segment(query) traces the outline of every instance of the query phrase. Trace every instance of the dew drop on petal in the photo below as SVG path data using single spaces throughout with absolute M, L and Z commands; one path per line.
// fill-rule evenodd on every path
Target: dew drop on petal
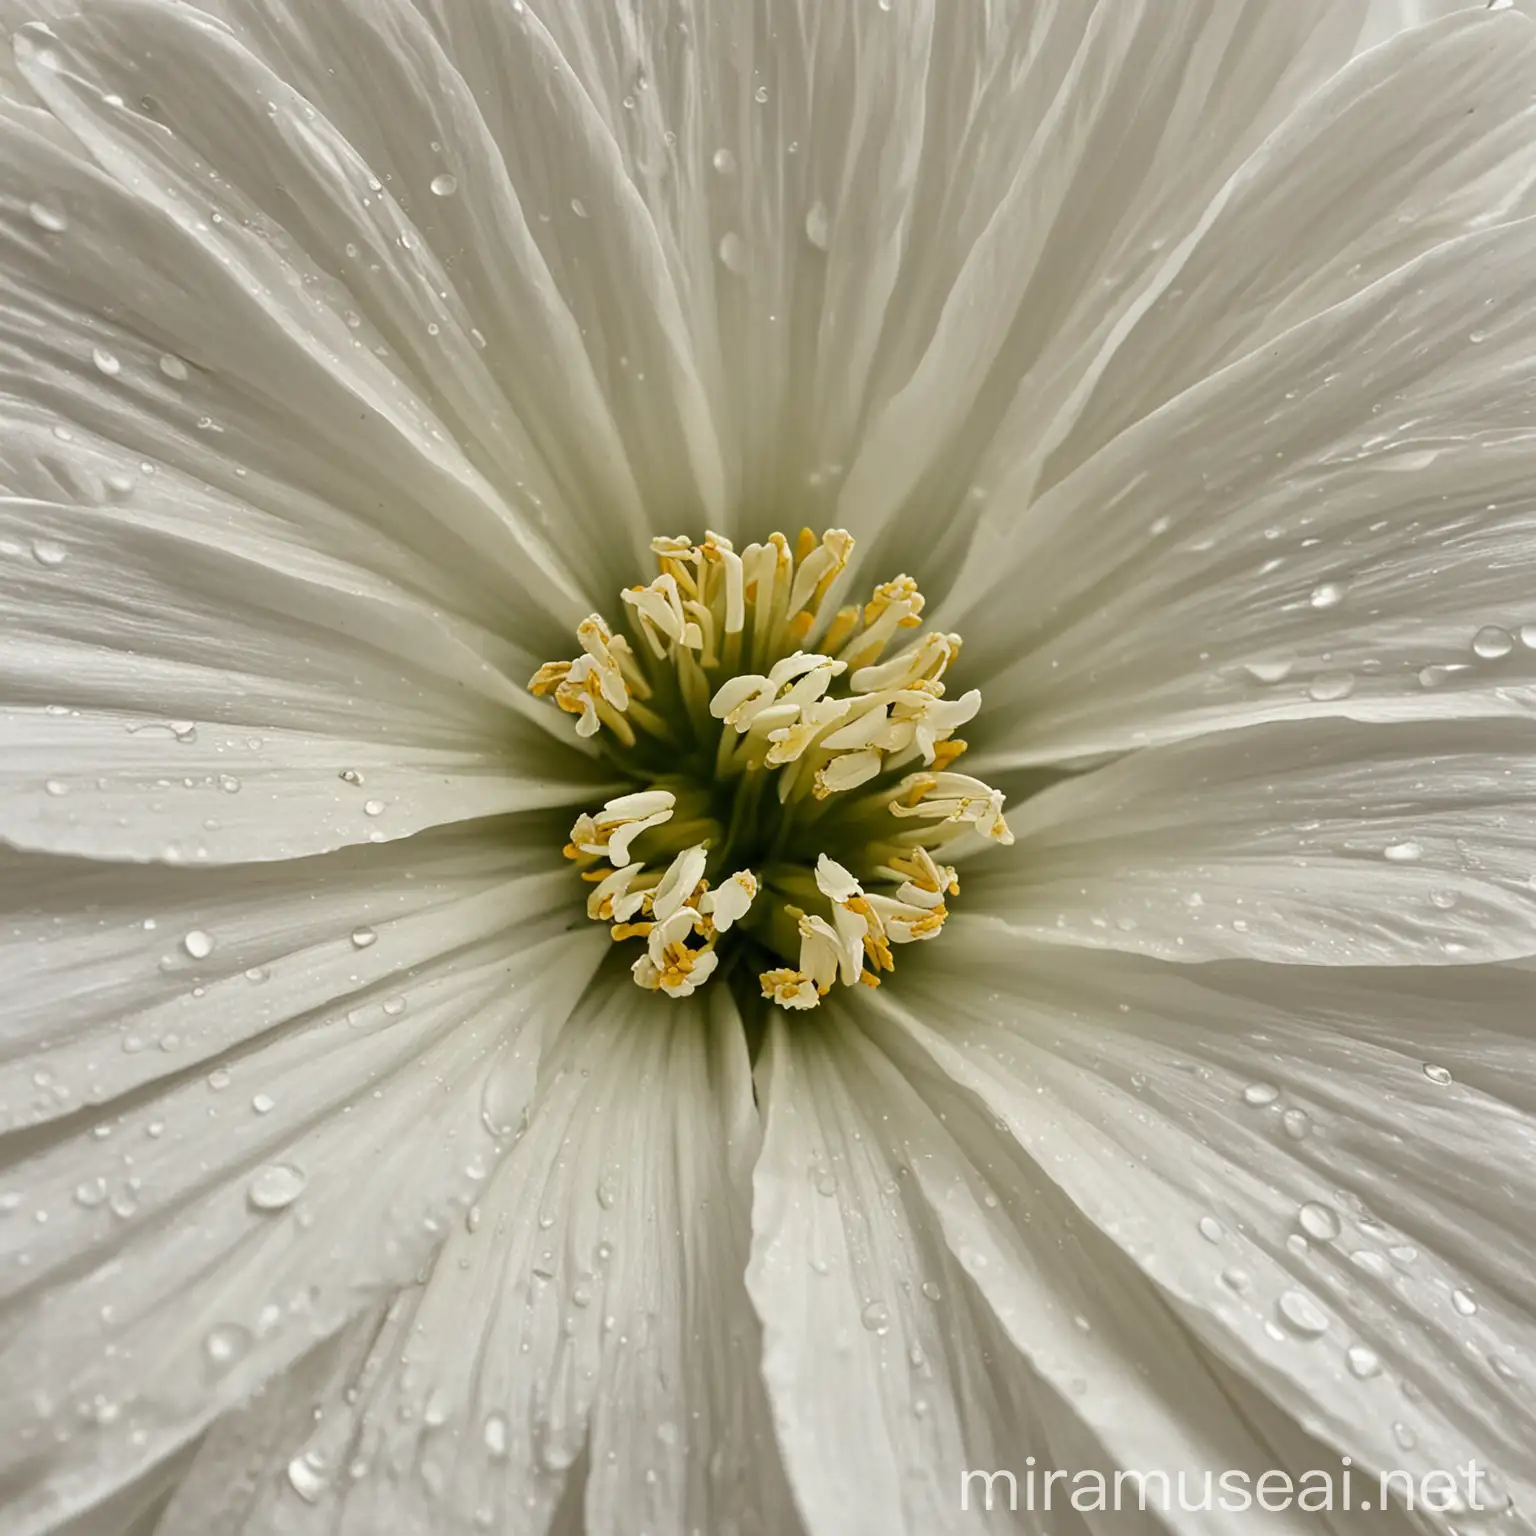
M 1521 626 L 1518 632 L 1518 637 L 1522 646 L 1528 649 L 1536 650 L 1536 623 L 1528 623 Z
M 714 168 L 719 174 L 727 176 L 735 174 L 737 167 L 736 156 L 727 148 L 722 147 L 713 154 L 711 162 Z
M 1245 669 L 1257 682 L 1267 685 L 1274 685 L 1284 681 L 1292 671 L 1294 663 L 1290 660 L 1262 660 L 1245 663 Z
M 366 926 L 361 926 L 351 931 L 351 942 L 356 949 L 365 949 L 372 946 L 377 940 L 378 936 L 376 929 Z
M 1202 1237 L 1213 1243 L 1219 1242 L 1223 1234 L 1223 1229 L 1220 1223 L 1213 1217 L 1206 1215 L 1199 1220 L 1198 1229 Z
M 275 1101 L 268 1095 L 260 1093 L 252 1097 L 251 1106 L 255 1113 L 264 1115 L 270 1112 L 275 1106 Z
M 932 1281 L 924 1281 L 921 1287 L 922 1294 L 929 1300 L 936 1302 L 942 1298 L 942 1291 L 938 1284 Z
M 1378 1374 L 1381 1369 L 1381 1361 L 1374 1351 L 1362 1345 L 1354 1345 L 1348 1349 L 1346 1358 L 1349 1370 L 1357 1379 L 1367 1379 Z
M 1472 647 L 1474 654 L 1481 659 L 1490 660 L 1499 659 L 1509 655 L 1514 649 L 1515 639 L 1507 630 L 1495 625 L 1488 625 L 1478 630 L 1473 638 Z
M 1475 1299 L 1466 1291 L 1462 1289 L 1452 1291 L 1452 1303 L 1456 1311 L 1463 1316 L 1471 1316 L 1476 1314 L 1478 1310 L 1478 1305 Z
M 185 382 L 189 376 L 189 370 L 187 364 L 180 358 L 172 354 L 163 354 L 158 361 L 158 367 L 163 375 L 176 382 Z
M 430 189 L 433 194 L 442 198 L 450 197 L 456 193 L 459 185 L 457 177 L 450 173 L 441 173 L 433 178 L 430 183 Z
M 1333 1210 L 1318 1202 L 1309 1202 L 1301 1207 L 1298 1216 L 1299 1224 L 1308 1236 L 1321 1241 L 1328 1241 L 1338 1237 L 1341 1229 L 1339 1218 Z
M 279 1211 L 292 1204 L 305 1189 L 307 1176 L 293 1164 L 275 1163 L 264 1166 L 256 1173 L 248 1188 L 248 1199 L 251 1206 L 260 1211 Z
M 888 1329 L 890 1321 L 889 1309 L 880 1301 L 872 1301 L 863 1308 L 861 1315 L 861 1322 L 865 1330 L 882 1336 Z
M 65 563 L 68 557 L 67 551 L 64 545 L 56 541 L 48 539 L 37 539 L 32 542 L 32 554 L 37 563 L 46 567 L 55 568 Z
M 1274 1085 L 1266 1083 L 1254 1083 L 1245 1087 L 1242 1093 L 1243 1102 L 1249 1106 L 1261 1107 L 1274 1103 L 1279 1096 L 1279 1090 Z
M 1450 1085 L 1453 1081 L 1453 1074 L 1446 1067 L 1432 1063 L 1426 1063 L 1423 1067 L 1423 1073 L 1426 1078 L 1439 1085 Z
M 209 958 L 215 947 L 215 940 L 205 930 L 195 929 L 190 931 L 183 937 L 182 947 L 191 958 L 199 960 Z
M 68 227 L 68 218 L 55 207 L 40 201 L 34 201 L 29 206 L 28 212 L 33 223 L 39 228 L 49 233 L 58 234 L 65 232 Z
M 1346 670 L 1320 673 L 1312 681 L 1308 689 L 1308 695 L 1314 702 L 1336 702 L 1348 697 L 1353 693 L 1356 681 L 1354 675 Z
M 370 817 L 376 817 L 382 815 L 386 808 L 384 801 L 374 799 L 365 802 L 363 808 L 364 814 Z
M 727 270 L 737 275 L 742 275 L 747 271 L 748 261 L 747 246 L 740 234 L 733 231 L 723 236 L 718 245 L 718 257 Z
M 1337 583 L 1323 583 L 1314 588 L 1309 596 L 1310 606 L 1317 610 L 1325 610 L 1337 606 L 1344 598 L 1344 587 Z
M 109 377 L 116 377 L 121 371 L 121 363 L 115 354 L 97 346 L 92 353 L 92 363 L 100 372 Z
M 821 251 L 828 251 L 830 243 L 830 216 L 826 205 L 818 200 L 812 204 L 807 212 L 805 220 L 805 231 L 807 239 L 814 248 Z
M 493 1458 L 500 1459 L 506 1456 L 508 1449 L 508 1423 L 506 1417 L 498 1412 L 493 1412 L 486 1418 L 483 1428 L 483 1439 L 487 1450 Z
M 225 1323 L 213 1327 L 204 1339 L 204 1349 L 212 1365 L 219 1370 L 227 1369 L 238 1361 L 247 1351 L 252 1341 L 250 1333 L 239 1324 Z
M 1282 1294 L 1278 1302 L 1278 1311 L 1283 1322 L 1293 1332 L 1308 1337 L 1315 1337 L 1327 1331 L 1329 1320 L 1327 1315 L 1312 1296 L 1300 1289 L 1291 1289 Z
M 317 1503 L 327 1489 L 327 1480 L 313 1456 L 308 1454 L 294 1457 L 288 1464 L 287 1473 L 289 1483 L 302 1500 L 308 1503 Z
M 1418 842 L 1410 840 L 1387 845 L 1383 854 L 1390 862 L 1413 862 L 1422 858 L 1424 850 Z

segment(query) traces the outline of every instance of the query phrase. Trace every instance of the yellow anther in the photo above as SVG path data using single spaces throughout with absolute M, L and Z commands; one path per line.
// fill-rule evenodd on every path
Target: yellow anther
M 938 771 L 944 771 L 968 750 L 968 743 L 958 738 L 934 744 L 934 766 Z
M 544 663 L 529 681 L 528 688 L 536 697 L 546 697 L 554 693 L 570 672 L 572 663 L 565 661 Z

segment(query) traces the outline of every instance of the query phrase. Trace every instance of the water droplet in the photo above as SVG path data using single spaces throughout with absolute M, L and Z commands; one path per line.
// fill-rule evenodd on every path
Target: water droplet
M 46 567 L 55 568 L 63 564 L 69 558 L 65 546 L 56 541 L 48 539 L 35 539 L 31 546 L 33 556 L 37 563 Z
M 1513 651 L 1515 643 L 1514 638 L 1508 631 L 1497 625 L 1487 625 L 1477 631 L 1472 642 L 1472 648 L 1475 655 L 1484 660 L 1496 660 L 1507 656 Z
M 158 361 L 158 366 L 162 374 L 175 382 L 185 382 L 189 376 L 189 370 L 187 364 L 180 358 L 172 354 L 162 354 Z
M 589 216 L 587 209 L 579 197 L 571 200 L 569 205 L 574 215 L 581 219 L 587 219 Z
M 457 192 L 459 184 L 456 176 L 450 173 L 441 173 L 433 178 L 430 183 L 430 190 L 434 195 L 444 198 L 452 196 Z
M 264 1166 L 255 1174 L 248 1188 L 248 1199 L 251 1206 L 259 1211 L 276 1211 L 284 1209 L 300 1196 L 307 1183 L 307 1176 L 293 1164 L 275 1163 Z
M 712 157 L 712 165 L 717 172 L 723 175 L 734 175 L 737 169 L 737 162 L 733 153 L 727 148 L 723 147 L 715 151 Z
M 1285 680 L 1291 673 L 1294 663 L 1290 660 L 1268 660 L 1245 663 L 1245 670 L 1257 681 L 1266 685 L 1275 685 Z
M 1461 1316 L 1471 1316 L 1476 1314 L 1478 1310 L 1478 1305 L 1475 1299 L 1466 1290 L 1458 1289 L 1452 1292 L 1452 1302 L 1455 1309 Z
M 264 1115 L 270 1112 L 275 1106 L 275 1101 L 269 1096 L 263 1093 L 252 1096 L 251 1107 L 255 1113 Z
M 386 1000 L 382 1005 L 383 1011 L 388 1017 L 397 1017 L 405 1012 L 407 1005 L 407 999 L 402 995 L 396 995 Z
M 228 774 L 220 774 L 218 781 L 220 789 L 227 794 L 234 794 L 239 792 L 242 786 L 241 780 L 236 776 Z
M 936 1302 L 942 1299 L 942 1290 L 934 1281 L 924 1281 L 921 1287 L 922 1294 L 929 1300 Z
M 1337 583 L 1323 583 L 1314 588 L 1309 596 L 1310 607 L 1317 610 L 1325 610 L 1336 606 L 1342 601 L 1345 594 L 1343 586 Z
M 446 1390 L 438 1386 L 429 1395 L 423 1409 L 423 1423 L 432 1428 L 440 1427 L 447 1421 L 451 1408 L 451 1400 Z
M 79 1183 L 74 1192 L 74 1198 L 79 1205 L 86 1208 L 95 1208 L 105 1203 L 107 1196 L 107 1186 L 104 1178 L 98 1177 Z
M 1322 1241 L 1330 1241 L 1338 1237 L 1341 1229 L 1339 1218 L 1333 1210 L 1319 1202 L 1309 1202 L 1301 1207 L 1298 1216 L 1299 1224 L 1309 1237 Z
M 249 1331 L 237 1324 L 226 1323 L 215 1326 L 205 1337 L 204 1348 L 211 1363 L 219 1370 L 226 1369 L 240 1359 L 248 1349 L 252 1340 Z
M 1520 643 L 1527 649 L 1536 650 L 1536 623 L 1522 624 L 1518 632 Z
M 1198 1229 L 1202 1237 L 1213 1243 L 1219 1242 L 1223 1234 L 1223 1229 L 1220 1223 L 1213 1217 L 1208 1215 L 1202 1217 L 1198 1223 Z
M 1303 1140 L 1308 1134 L 1311 1126 L 1310 1116 L 1301 1108 L 1292 1108 L 1285 1111 L 1282 1116 L 1282 1126 L 1285 1133 L 1290 1139 L 1297 1141 Z
M 201 929 L 195 929 L 188 932 L 181 941 L 185 951 L 191 958 L 199 960 L 209 958 L 215 947 L 215 941 L 211 935 Z
M 44 785 L 45 793 L 52 797 L 62 797 L 68 794 L 68 788 L 62 781 L 55 779 L 47 779 Z
M 372 927 L 362 926 L 353 930 L 350 937 L 354 947 L 358 949 L 365 949 L 372 946 L 377 940 L 378 934 Z
M 211 1072 L 207 1079 L 209 1087 L 216 1091 L 221 1091 L 229 1086 L 232 1076 L 228 1069 L 218 1068 Z
M 109 377 L 114 377 L 121 373 L 121 362 L 114 354 L 100 347 L 95 347 L 92 352 L 92 361 L 94 365 L 100 372 Z
M 326 1490 L 327 1480 L 313 1455 L 295 1456 L 288 1464 L 287 1472 L 289 1483 L 297 1494 L 307 1503 L 317 1503 Z
M 1308 695 L 1314 702 L 1335 702 L 1346 698 L 1353 693 L 1356 681 L 1354 675 L 1347 671 L 1333 671 L 1319 674 L 1313 679 L 1308 688 Z
M 598 1183 L 596 1187 L 596 1199 L 601 1208 L 605 1210 L 612 1210 L 617 1202 L 618 1195 L 617 1182 L 611 1176 L 604 1176 Z
M 830 239 L 830 216 L 826 205 L 818 200 L 812 204 L 807 212 L 805 220 L 805 230 L 806 236 L 811 245 L 818 250 L 825 251 L 829 249 Z
M 769 99 L 769 92 L 766 85 L 759 85 L 754 92 L 754 101 L 761 105 L 767 103 Z
M 718 255 L 721 262 L 729 271 L 737 275 L 744 275 L 748 267 L 748 257 L 747 246 L 741 235 L 733 231 L 725 235 L 719 242 Z
M 493 1412 L 486 1418 L 483 1428 L 483 1440 L 489 1454 L 498 1460 L 506 1456 L 508 1448 L 508 1423 L 506 1417 L 499 1412 Z
M 34 201 L 29 206 L 29 216 L 35 225 L 46 232 L 56 234 L 65 232 L 69 226 L 66 215 L 53 206 L 40 201 Z
M 1248 1272 L 1238 1267 L 1232 1267 L 1223 1271 L 1221 1277 L 1223 1283 L 1236 1293 L 1241 1294 L 1246 1293 L 1251 1286 L 1252 1280 Z
M 365 802 L 363 808 L 365 816 L 376 817 L 382 815 L 386 808 L 385 802 L 373 799 Z
M 1422 1069 L 1424 1076 L 1438 1085 L 1449 1085 L 1454 1081 L 1453 1076 L 1449 1069 L 1435 1063 L 1425 1063 Z
M 817 1192 L 824 1196 L 832 1196 L 836 1194 L 838 1186 L 837 1176 L 831 1168 L 823 1164 L 816 1167 L 812 1170 L 812 1181 Z
M 1410 1426 L 1400 1420 L 1393 1424 L 1394 1439 L 1402 1450 L 1411 1450 L 1415 1448 L 1418 1442 L 1417 1436 Z
M 1367 1379 L 1378 1374 L 1381 1369 L 1380 1359 L 1372 1350 L 1362 1345 L 1354 1345 L 1348 1349 L 1346 1359 L 1351 1374 L 1360 1379 Z
M 1292 1289 L 1283 1293 L 1278 1302 L 1278 1310 L 1282 1320 L 1293 1332 L 1309 1337 L 1315 1337 L 1327 1331 L 1329 1324 L 1328 1316 L 1314 1298 L 1306 1292 L 1298 1289 Z
M 1253 1083 L 1244 1088 L 1242 1094 L 1243 1102 L 1249 1106 L 1261 1107 L 1274 1103 L 1279 1096 L 1279 1090 L 1274 1085 L 1266 1083 Z
M 861 1315 L 861 1323 L 865 1330 L 882 1336 L 888 1329 L 890 1320 L 888 1308 L 882 1302 L 872 1301 L 863 1308 Z

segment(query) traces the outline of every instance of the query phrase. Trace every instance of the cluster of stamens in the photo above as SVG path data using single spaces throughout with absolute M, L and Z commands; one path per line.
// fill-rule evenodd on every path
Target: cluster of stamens
M 793 549 L 781 533 L 737 551 L 721 536 L 653 539 L 660 570 L 653 582 L 623 591 L 628 636 L 594 614 L 577 626 L 582 655 L 542 666 L 528 686 L 576 718 L 575 730 L 640 787 L 577 819 L 564 852 L 589 884 L 588 917 L 610 925 L 614 941 L 644 941 L 631 970 L 639 986 L 684 998 L 720 970 L 724 936 L 754 966 L 761 995 L 788 1009 L 813 1008 L 836 984 L 875 986 L 894 966 L 893 947 L 938 935 L 959 885 L 954 865 L 938 861 L 990 842 L 1011 843 L 1000 792 L 952 768 L 967 746 L 953 735 L 981 706 L 976 690 L 948 701 L 942 679 L 960 651 L 959 635 L 918 631 L 925 599 L 907 575 L 877 586 L 869 602 L 832 610 L 829 598 L 845 573 L 854 540 L 841 529 L 817 537 L 807 528 Z M 911 641 L 884 660 L 894 640 Z

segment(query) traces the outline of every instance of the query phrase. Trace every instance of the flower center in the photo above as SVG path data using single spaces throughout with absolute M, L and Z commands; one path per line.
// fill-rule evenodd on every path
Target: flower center
M 845 572 L 854 541 L 844 530 L 805 531 L 793 549 L 782 533 L 737 552 L 723 537 L 654 539 L 660 575 L 622 593 L 628 636 L 592 614 L 577 629 L 582 655 L 541 667 L 528 686 L 556 703 L 636 789 L 577 819 L 564 852 L 590 885 L 587 914 L 637 950 L 631 969 L 637 985 L 678 998 L 739 967 L 766 999 L 791 1010 L 814 1008 L 836 984 L 876 986 L 895 966 L 894 947 L 937 937 L 960 885 L 950 858 L 987 842 L 1011 843 L 1000 792 L 952 768 L 967 746 L 953 735 L 981 706 L 976 690 L 948 701 L 942 677 L 960 651 L 959 635 L 919 631 L 924 598 L 904 574 L 875 588 L 869 602 L 833 610 L 829 599 Z

